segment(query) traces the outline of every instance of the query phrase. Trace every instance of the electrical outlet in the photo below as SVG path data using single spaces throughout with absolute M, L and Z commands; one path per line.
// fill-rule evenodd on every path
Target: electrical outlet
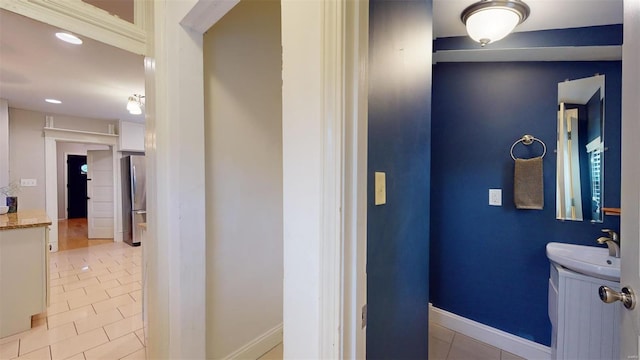
M 24 187 L 33 187 L 37 186 L 37 182 L 36 179 L 21 179 L 20 185 Z
M 502 206 L 502 189 L 489 189 L 489 205 L 494 206 Z

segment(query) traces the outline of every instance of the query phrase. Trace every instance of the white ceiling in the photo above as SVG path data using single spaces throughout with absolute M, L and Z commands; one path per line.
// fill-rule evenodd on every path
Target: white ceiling
M 144 115 L 131 115 L 126 110 L 127 98 L 133 93 L 144 94 L 144 72 L 143 57 L 87 38 L 82 38 L 85 43 L 79 46 L 69 44 L 56 39 L 55 34 L 59 29 L 4 10 L 0 10 L 0 98 L 7 99 L 10 107 L 39 111 L 49 114 L 57 114 L 108 120 L 144 121 Z M 63 101 L 58 105 L 45 103 L 44 98 L 53 98 Z
M 144 115 L 130 115 L 125 109 L 127 97 L 133 93 L 144 94 L 144 78 L 143 57 L 85 38 L 83 46 L 75 46 L 58 41 L 54 35 L 58 29 L 4 10 L 0 10 L 0 98 L 8 99 L 10 107 L 40 111 L 50 114 L 60 114 L 99 119 L 136 121 L 144 122 Z M 526 31 L 623 23 L 623 0 L 526 0 L 531 9 L 531 16 L 515 31 Z M 475 0 L 434 0 L 434 37 L 465 36 L 465 29 L 460 20 L 460 12 Z M 59 105 L 47 104 L 43 99 L 52 97 L 64 101 Z

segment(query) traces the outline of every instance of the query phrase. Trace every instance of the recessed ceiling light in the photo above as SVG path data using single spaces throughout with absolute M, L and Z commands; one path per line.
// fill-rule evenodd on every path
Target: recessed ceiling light
M 46 102 L 54 104 L 60 104 L 63 102 L 61 101 L 56 99 L 52 99 L 48 98 L 50 99 L 45 99 Z
M 57 38 L 68 43 L 79 45 L 83 43 L 81 39 L 74 35 L 67 33 L 63 32 L 59 32 L 55 34 Z

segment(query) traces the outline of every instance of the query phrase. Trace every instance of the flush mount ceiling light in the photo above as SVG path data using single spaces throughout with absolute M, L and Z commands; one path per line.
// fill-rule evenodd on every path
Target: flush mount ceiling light
M 62 101 L 55 99 L 48 98 L 44 100 L 46 101 L 46 102 L 54 104 L 61 104 L 62 102 Z
M 475 41 L 479 42 L 483 47 L 487 44 L 495 42 L 503 38 L 513 31 L 514 28 L 526 20 L 530 13 L 530 8 L 523 1 L 517 0 L 482 0 L 467 7 L 461 14 L 461 20 L 466 26 L 469 36 Z
M 144 95 L 134 94 L 131 96 L 129 96 L 128 100 L 127 107 L 126 107 L 130 114 L 134 115 L 138 115 L 142 114 L 142 105 L 143 107 L 142 99 L 144 99 Z
M 69 33 L 63 32 L 58 32 L 55 34 L 57 38 L 68 43 L 76 45 L 80 45 L 84 42 L 81 39 L 76 36 Z

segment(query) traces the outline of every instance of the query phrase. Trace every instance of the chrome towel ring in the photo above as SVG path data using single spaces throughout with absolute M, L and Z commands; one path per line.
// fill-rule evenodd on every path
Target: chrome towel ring
M 525 145 L 531 145 L 534 141 L 538 141 L 543 147 L 543 153 L 541 157 L 542 157 L 543 159 L 546 154 L 547 149 L 545 143 L 539 139 L 531 135 L 525 134 L 524 136 L 513 143 L 510 150 L 510 154 L 513 160 L 515 161 L 516 159 L 513 153 L 513 150 L 516 145 L 521 142 Z

